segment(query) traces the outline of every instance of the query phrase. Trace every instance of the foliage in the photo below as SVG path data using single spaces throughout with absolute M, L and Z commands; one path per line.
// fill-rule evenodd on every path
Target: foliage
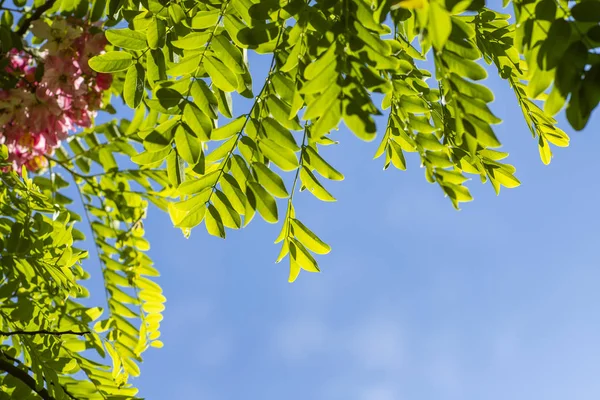
M 491 9 L 481 0 L 36 0 L 31 7 L 23 0 L 14 0 L 4 11 L 0 24 L 0 398 L 115 399 L 135 398 L 137 391 L 127 380 L 139 374 L 141 355 L 149 346 L 162 347 L 158 338 L 165 298 L 152 278 L 159 275 L 146 253 L 143 222 L 149 202 L 169 213 L 173 224 L 189 236 L 191 229 L 203 223 L 209 234 L 225 238 L 226 230 L 244 228 L 257 214 L 268 223 L 281 223 L 279 262 L 288 258 L 291 283 L 301 271 L 320 271 L 315 256 L 330 252 L 330 247 L 297 217 L 294 193 L 306 190 L 321 201 L 335 201 L 327 181 L 341 181 L 345 176 L 322 156 L 321 147 L 337 145 L 331 134 L 342 124 L 365 142 L 382 133 L 375 158 L 384 157 L 384 168 L 407 169 L 406 152 L 417 152 L 427 180 L 438 185 L 456 208 L 473 199 L 465 183 L 471 174 L 490 182 L 496 193 L 520 184 L 492 127 L 502 121 L 489 109 L 495 95 L 481 83 L 488 76 L 479 59 L 494 66 L 513 91 L 546 165 L 552 158 L 550 145 L 568 146 L 569 137 L 558 127 L 553 116 L 566 107 L 567 120 L 576 131 L 583 129 L 600 100 L 600 1 L 524 0 L 513 3 L 515 22 L 511 16 Z M 14 83 L 26 81 L 39 88 L 51 82 L 46 73 L 34 73 L 31 79 L 21 64 L 18 76 L 7 67 L 16 54 L 27 59 L 27 67 L 55 69 L 63 77 L 68 67 L 76 66 L 63 87 L 54 88 L 56 100 L 76 89 L 78 73 L 103 92 L 76 134 L 58 136 L 54 146 L 36 147 L 36 141 L 12 140 L 9 132 L 17 120 L 25 122 L 44 99 L 24 82 L 21 89 L 31 101 L 15 106 Z M 87 224 L 102 269 L 107 309 L 88 307 L 79 301 L 88 296 L 83 280 L 90 277 L 82 263 L 89 253 L 72 246 L 85 237 L 76 227 Z M 106 38 L 94 55 L 70 45 L 78 40 L 68 29 L 77 26 Z M 119 100 L 134 110 L 132 119 L 94 123 L 95 109 L 114 114 Z M 267 58 L 266 80 L 255 83 L 260 74 L 254 67 L 251 74 L 248 53 Z M 34 152 L 40 163 L 15 162 L 16 152 Z M 48 51 L 64 51 L 59 59 L 72 61 L 51 64 Z M 83 219 L 69 196 L 75 195 L 83 208 Z M 236 110 L 243 97 L 251 105 L 243 112 Z M 377 116 L 387 116 L 385 127 L 375 125 Z M 69 115 L 70 107 L 62 107 L 57 116 Z M 107 356 L 112 360 L 112 367 L 102 363 Z

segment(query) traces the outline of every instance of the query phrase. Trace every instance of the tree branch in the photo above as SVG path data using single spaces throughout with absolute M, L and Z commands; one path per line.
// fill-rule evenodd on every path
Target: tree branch
M 81 336 L 92 333 L 89 331 L 79 331 L 81 332 L 71 330 L 63 331 L 50 331 L 42 329 L 43 330 L 29 331 L 17 330 L 10 332 L 0 331 L 0 336 L 24 335 L 37 335 L 42 334 L 55 335 L 57 336 L 69 334 Z
M 0 351 L 0 354 L 6 358 L 10 361 L 17 364 L 17 369 L 22 369 L 18 367 L 21 366 L 27 369 L 27 371 L 32 372 L 33 370 L 28 366 L 22 363 L 20 360 L 13 357 L 2 351 Z M 67 396 L 73 400 L 79 400 L 69 392 L 68 391 L 64 385 L 60 385 L 63 390 Z
M 25 19 L 22 24 L 16 32 L 17 35 L 22 36 L 26 33 L 30 26 L 33 21 L 40 19 L 43 13 L 52 8 L 56 0 L 48 0 L 42 5 L 34 10 L 31 16 Z
M 29 387 L 43 399 L 46 400 L 55 400 L 49 393 L 46 388 L 36 389 L 36 380 L 26 372 L 15 366 L 13 364 L 1 357 L 0 358 L 0 371 L 4 371 L 21 381 Z

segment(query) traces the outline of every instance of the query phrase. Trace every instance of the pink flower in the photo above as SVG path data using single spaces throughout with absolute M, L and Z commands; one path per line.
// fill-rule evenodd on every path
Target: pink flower
M 17 73 L 24 72 L 25 69 L 28 68 L 31 61 L 31 57 L 27 53 L 14 49 L 10 50 L 8 55 L 9 61 L 9 66 L 6 67 L 5 70 L 10 73 Z
M 44 75 L 41 83 L 46 86 L 49 90 L 59 93 L 63 93 L 75 96 L 83 94 L 87 89 L 84 84 L 85 80 L 81 75 L 81 70 L 77 61 L 73 60 L 64 59 L 54 56 L 49 56 L 46 61 Z
M 47 163 L 45 156 L 52 153 L 70 133 L 79 127 L 88 127 L 92 125 L 96 112 L 102 105 L 102 92 L 110 88 L 112 81 L 112 74 L 98 74 L 89 68 L 88 61 L 90 57 L 102 53 L 107 43 L 103 33 L 90 34 L 87 25 L 77 20 L 58 19 L 50 26 L 42 21 L 34 21 L 32 30 L 36 36 L 47 40 L 35 61 L 29 54 L 13 49 L 7 54 L 8 64 L 4 70 L 16 80 L 16 85 L 10 89 L 0 89 L 0 143 L 6 144 L 9 150 L 9 160 L 13 166 L 8 168 L 20 171 L 23 167 L 35 171 L 45 167 Z M 40 80 L 36 80 L 37 63 L 44 62 L 44 74 Z
M 80 27 L 71 25 L 64 19 L 55 19 L 51 26 L 40 20 L 32 22 L 32 31 L 34 35 L 42 39 L 46 39 L 45 43 L 42 47 L 42 49 L 46 49 L 50 52 L 53 53 L 70 49 L 74 40 L 82 34 L 82 31 Z
M 113 78 L 111 74 L 101 73 L 97 73 L 96 78 L 96 85 L 99 90 L 102 91 L 109 89 L 112 83 Z
M 76 46 L 80 54 L 79 63 L 84 72 L 91 75 L 94 73 L 89 67 L 88 62 L 90 58 L 103 53 L 105 47 L 108 43 L 103 33 L 100 33 L 92 35 L 88 33 L 83 35 L 76 40 Z

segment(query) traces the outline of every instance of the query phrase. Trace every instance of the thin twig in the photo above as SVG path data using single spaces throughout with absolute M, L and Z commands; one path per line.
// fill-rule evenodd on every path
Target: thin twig
M 63 331 L 52 331 L 41 329 L 42 330 L 29 331 L 19 330 L 15 330 L 11 332 L 0 331 L 0 336 L 24 335 L 37 335 L 44 334 L 57 336 L 70 334 L 71 335 L 77 335 L 81 336 L 92 333 L 89 331 L 75 331 L 71 330 Z
M 2 6 L 0 9 L 3 10 L 13 12 L 23 13 L 24 11 L 25 10 L 21 9 L 6 7 Z
M 47 400 L 56 400 L 49 393 L 46 388 L 37 389 L 36 380 L 32 377 L 25 371 L 15 366 L 11 363 L 0 357 L 0 371 L 4 371 L 18 379 L 29 387 L 33 391 L 39 395 L 42 399 Z
M 280 40 L 286 27 L 282 26 L 276 42 L 268 73 L 264 84 L 254 102 L 250 110 L 246 116 L 245 120 L 231 148 L 221 163 L 222 167 L 219 169 L 219 173 L 215 182 L 212 186 L 212 190 L 205 204 L 209 204 L 213 194 L 217 191 L 216 187 L 225 171 L 226 166 L 236 148 L 237 148 L 238 143 L 243 136 L 247 124 L 250 120 L 255 109 L 263 100 L 263 96 L 269 85 L 272 76 L 275 71 L 277 51 L 280 43 Z M 251 158 L 253 157 L 254 151 L 253 149 Z
M 20 360 L 9 355 L 5 352 L 0 350 L 0 354 L 7 359 L 12 362 L 15 363 L 24 368 L 29 372 L 33 372 L 32 368 L 26 365 Z M 64 392 L 73 400 L 78 400 L 77 398 L 68 391 L 64 385 L 60 385 Z M 20 369 L 22 368 L 16 367 Z M 45 377 L 44 380 L 46 380 Z M 50 384 L 53 385 L 53 383 Z
M 33 22 L 41 18 L 42 14 L 51 8 L 52 8 L 56 1 L 57 0 L 49 0 L 39 7 L 35 9 L 31 16 L 25 19 L 20 27 L 16 32 L 17 35 L 22 36 L 27 32 L 32 22 Z

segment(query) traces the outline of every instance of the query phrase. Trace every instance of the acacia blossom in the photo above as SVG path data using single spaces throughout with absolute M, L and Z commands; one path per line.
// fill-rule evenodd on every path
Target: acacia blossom
M 107 42 L 102 32 L 80 20 L 57 19 L 50 25 L 43 21 L 35 21 L 32 25 L 32 31 L 37 37 L 45 40 L 39 56 L 35 58 L 26 52 L 14 49 L 1 56 L 8 58 L 4 72 L 8 76 L 12 83 L 5 88 L 0 88 L 0 144 L 4 144 L 8 147 L 10 168 L 19 172 L 24 165 L 28 170 L 37 171 L 47 165 L 45 156 L 52 155 L 69 133 L 77 129 L 91 126 L 96 113 L 102 106 L 102 92 L 111 87 L 112 75 L 97 73 L 91 70 L 88 65 L 89 58 L 103 52 Z

